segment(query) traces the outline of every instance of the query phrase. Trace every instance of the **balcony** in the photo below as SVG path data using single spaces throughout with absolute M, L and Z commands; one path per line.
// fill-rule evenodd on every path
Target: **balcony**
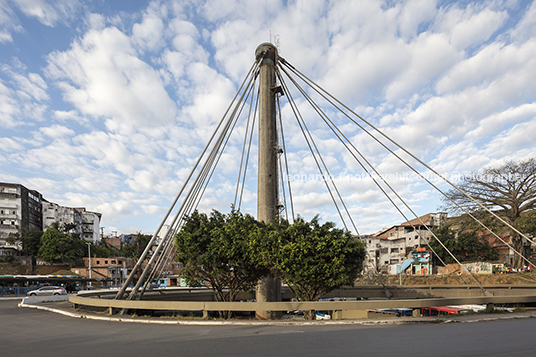
M 19 230 L 20 226 L 18 225 L 4 224 L 0 224 L 0 228 L 3 229 L 13 229 L 15 232 L 15 230 Z

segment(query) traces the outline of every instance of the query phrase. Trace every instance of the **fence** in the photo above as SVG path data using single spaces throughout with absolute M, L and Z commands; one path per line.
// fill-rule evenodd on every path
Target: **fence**
M 37 289 L 37 287 L 0 287 L 0 297 L 20 297 L 27 296 L 28 292 L 32 291 Z

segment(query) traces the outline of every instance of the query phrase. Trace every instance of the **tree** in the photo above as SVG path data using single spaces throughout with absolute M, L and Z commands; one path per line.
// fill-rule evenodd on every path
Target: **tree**
M 57 229 L 60 225 L 56 225 L 48 228 L 43 234 L 41 238 L 41 245 L 38 251 L 38 256 L 47 262 L 56 263 L 67 263 L 72 264 L 85 255 L 86 247 L 85 242 L 81 240 L 78 236 L 74 235 L 73 236 Z
M 131 256 L 136 259 L 139 259 L 143 253 L 152 236 L 143 234 L 140 232 L 138 232 L 135 238 L 131 241 L 130 245 L 127 246 L 130 251 Z
M 491 210 L 497 210 L 497 214 L 516 229 L 520 226 L 520 218 L 522 214 L 536 208 L 536 160 L 532 158 L 525 161 L 511 161 L 501 166 L 494 168 L 485 168 L 480 171 L 475 172 L 471 175 L 463 178 L 463 182 L 457 186 L 483 206 Z M 482 210 L 482 207 L 457 190 L 453 189 L 445 193 L 451 200 L 444 198 L 445 208 L 453 212 L 462 211 L 456 204 L 471 212 Z M 522 237 L 510 228 L 511 242 L 513 247 L 516 251 L 524 253 Z M 524 264 L 522 258 L 516 254 L 514 260 L 514 267 L 521 268 Z
M 103 258 L 115 256 L 117 255 L 117 250 L 110 248 L 98 245 L 91 244 L 91 252 L 93 257 Z
M 44 232 L 40 231 L 30 230 L 31 231 L 23 230 L 22 233 L 11 234 L 6 240 L 9 244 L 15 244 L 16 242 L 20 242 L 22 246 L 21 254 L 29 256 L 37 256 L 41 242 L 41 238 Z
M 262 264 L 261 257 L 253 251 L 254 241 L 258 240 L 263 231 L 263 223 L 256 221 L 251 215 L 244 215 L 234 211 L 227 215 L 214 210 L 209 217 L 205 214 L 196 211 L 190 216 L 185 218 L 186 222 L 175 238 L 177 253 L 177 258 L 182 264 L 181 274 L 190 286 L 200 286 L 205 284 L 214 291 L 217 301 L 233 301 L 239 291 L 252 291 L 259 280 L 268 273 L 266 266 Z
M 54 263 L 58 263 L 63 261 L 63 256 L 59 251 L 59 247 L 61 239 L 61 234 L 59 230 L 50 226 L 44 233 L 41 239 L 41 247 L 39 248 L 38 255 L 40 257 L 44 260 L 48 262 Z
M 496 251 L 490 247 L 488 243 L 479 240 L 475 231 L 471 231 L 461 232 L 453 230 L 450 226 L 447 225 L 434 230 L 434 234 L 457 259 L 461 262 L 493 261 L 497 259 L 498 255 Z M 456 262 L 454 258 L 444 249 L 438 241 L 435 239 L 429 243 L 432 248 L 443 261 L 447 264 L 451 264 Z
M 309 223 L 299 217 L 292 225 L 285 221 L 272 231 L 271 238 L 265 246 L 266 260 L 276 276 L 286 283 L 298 299 L 304 301 L 315 301 L 331 291 L 346 285 L 353 285 L 355 280 L 362 269 L 366 253 L 364 243 L 352 236 L 348 231 L 334 228 L 335 224 L 331 222 L 320 225 L 317 216 Z M 306 311 L 305 315 L 307 319 L 314 319 L 315 311 Z

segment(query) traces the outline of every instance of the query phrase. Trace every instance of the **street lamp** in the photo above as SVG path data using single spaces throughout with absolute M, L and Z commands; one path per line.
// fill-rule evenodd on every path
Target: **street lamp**
M 89 275 L 89 280 L 90 278 L 89 284 L 91 287 L 91 250 L 90 252 L 91 243 L 87 242 L 86 243 L 88 246 L 89 265 L 88 269 Z

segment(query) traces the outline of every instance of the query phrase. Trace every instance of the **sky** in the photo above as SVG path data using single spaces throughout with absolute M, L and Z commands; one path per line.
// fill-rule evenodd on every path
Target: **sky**
M 481 168 L 534 157 L 534 135 L 536 128 L 536 2 L 519 0 L 457 1 L 411 0 L 290 1 L 226 0 L 215 1 L 55 0 L 0 0 L 0 181 L 18 183 L 40 192 L 48 201 L 101 213 L 105 233 L 154 232 L 254 61 L 255 48 L 261 43 L 273 41 L 283 58 L 399 144 L 453 182 Z M 372 233 L 404 220 L 302 99 L 295 98 L 360 233 Z M 280 100 L 295 212 L 308 219 L 318 214 L 321 219 L 342 225 L 289 108 L 285 95 Z M 410 175 L 411 171 L 344 117 L 326 108 L 344 133 L 419 216 L 440 210 L 442 195 L 422 180 Z M 228 213 L 233 203 L 246 120 L 239 122 L 198 209 L 205 212 L 215 209 Z M 254 140 L 241 211 L 256 215 L 256 144 Z M 417 164 L 416 168 L 444 190 L 449 187 Z

